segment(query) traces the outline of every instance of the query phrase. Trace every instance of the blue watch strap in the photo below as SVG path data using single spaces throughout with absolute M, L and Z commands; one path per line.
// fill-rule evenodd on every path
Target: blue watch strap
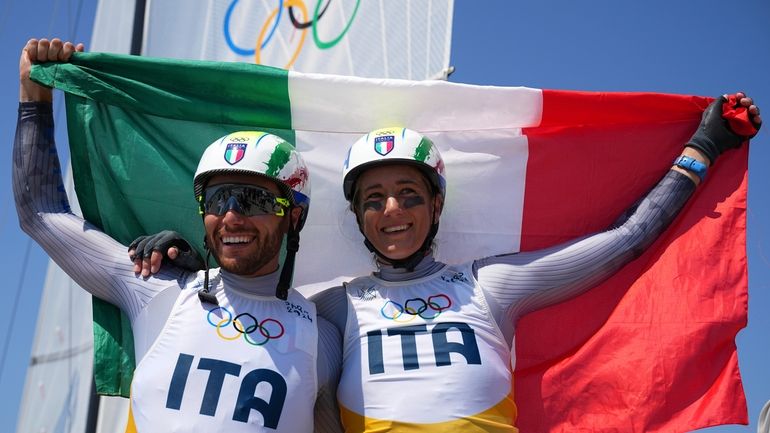
M 706 175 L 707 169 L 708 167 L 703 163 L 691 157 L 682 155 L 675 159 L 673 164 L 676 166 L 691 172 L 695 174 L 703 181 Z

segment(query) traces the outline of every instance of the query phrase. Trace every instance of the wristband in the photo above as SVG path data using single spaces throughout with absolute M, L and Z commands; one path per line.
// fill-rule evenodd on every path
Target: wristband
M 686 170 L 695 174 L 703 181 L 706 175 L 707 169 L 708 167 L 703 163 L 689 156 L 681 155 L 674 160 L 673 164 L 676 166 Z

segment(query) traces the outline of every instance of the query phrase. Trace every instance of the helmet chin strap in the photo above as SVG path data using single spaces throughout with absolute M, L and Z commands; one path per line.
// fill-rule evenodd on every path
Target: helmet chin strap
M 286 300 L 288 296 L 288 291 L 292 281 L 296 254 L 299 248 L 299 232 L 295 229 L 294 225 L 290 223 L 288 232 L 287 233 L 287 252 L 281 271 L 280 277 L 276 289 L 276 297 L 283 300 Z
M 210 292 L 209 281 L 209 261 L 211 254 L 207 241 L 205 234 L 204 236 L 204 248 L 206 252 L 206 257 L 204 261 L 205 270 L 204 273 L 204 281 L 203 288 L 198 291 L 198 296 L 201 302 L 208 303 L 215 305 L 219 305 L 216 296 Z

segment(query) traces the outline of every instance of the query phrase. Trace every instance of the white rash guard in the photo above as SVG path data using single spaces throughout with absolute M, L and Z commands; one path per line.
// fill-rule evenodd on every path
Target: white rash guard
M 386 281 L 373 276 L 357 278 L 345 286 L 350 308 L 345 333 L 343 360 L 345 367 L 341 378 L 338 395 L 344 425 L 351 431 L 447 432 L 512 432 L 517 410 L 513 401 L 510 364 L 510 350 L 492 316 L 481 289 L 473 276 L 471 265 L 459 266 L 444 266 L 433 274 L 404 283 Z
M 180 293 L 161 333 L 139 364 L 131 386 L 132 413 L 137 431 L 154 431 L 160 418 L 180 431 L 214 431 L 251 432 L 260 430 L 289 433 L 312 431 L 313 419 L 308 416 L 297 416 L 293 414 L 311 413 L 316 399 L 316 361 L 318 338 L 314 305 L 292 290 L 285 302 L 272 296 L 261 296 L 235 290 L 225 290 L 215 274 L 212 283 L 219 305 L 201 303 L 197 294 L 202 287 L 202 277 L 192 281 Z

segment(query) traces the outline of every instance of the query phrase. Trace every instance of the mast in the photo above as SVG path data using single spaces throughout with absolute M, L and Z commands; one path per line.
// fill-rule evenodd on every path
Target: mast
M 146 5 L 146 0 L 136 0 L 133 22 L 130 53 L 132 55 L 141 55 L 142 46 L 144 38 L 144 29 Z

